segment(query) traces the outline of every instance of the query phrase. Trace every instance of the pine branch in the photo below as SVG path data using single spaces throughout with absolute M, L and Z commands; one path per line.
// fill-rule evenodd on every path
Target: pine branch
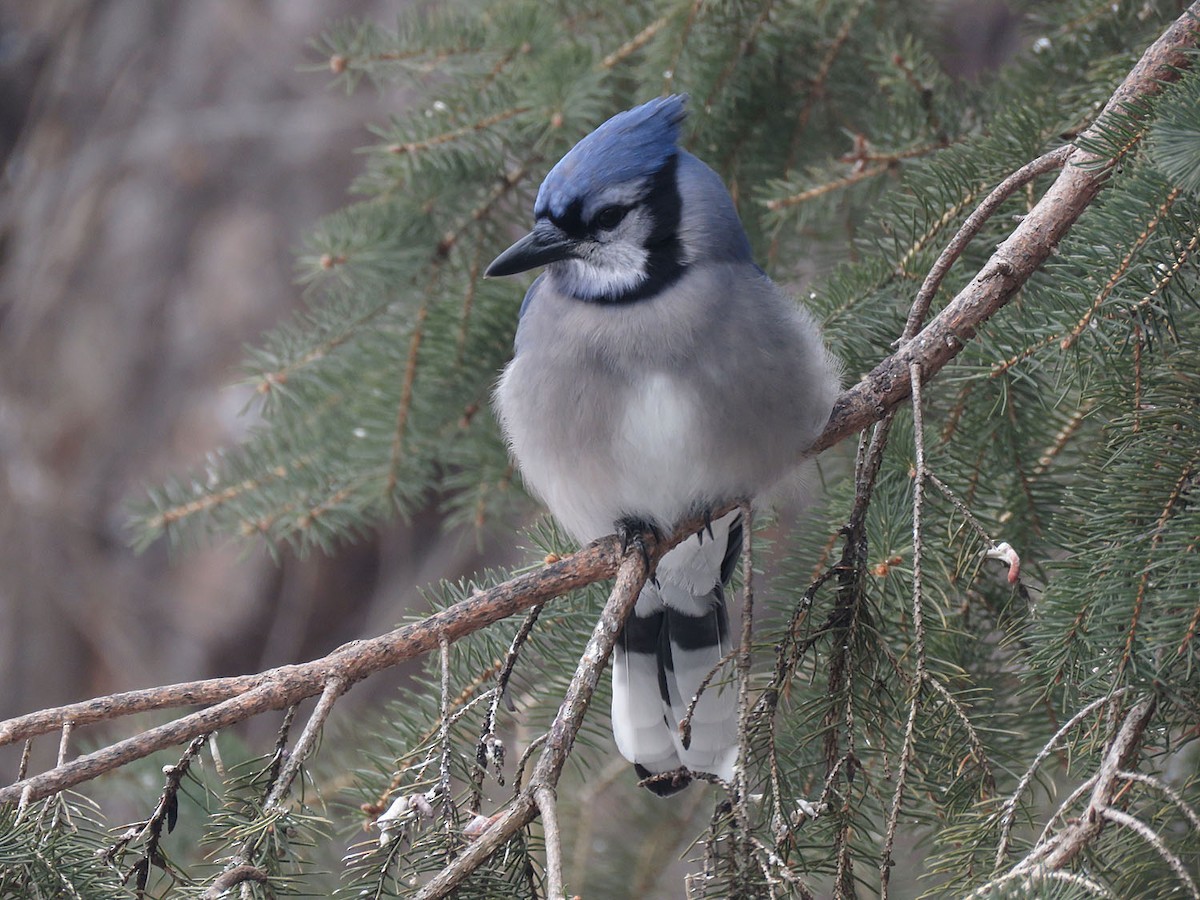
M 1087 783 L 1091 785 L 1091 793 L 1087 808 L 1061 831 L 1049 836 L 1045 833 L 1025 857 L 1005 872 L 991 879 L 973 892 L 970 897 L 984 897 L 1002 885 L 1021 878 L 1040 877 L 1063 870 L 1082 852 L 1094 843 L 1109 821 L 1117 821 L 1128 828 L 1133 821 L 1140 827 L 1144 824 L 1113 806 L 1121 790 L 1121 782 L 1128 779 L 1123 769 L 1140 753 L 1143 736 L 1153 717 L 1157 704 L 1153 697 L 1138 700 L 1125 716 L 1096 773 Z M 1002 830 L 1002 839 L 997 864 L 1002 860 L 1007 848 L 1007 827 L 1012 821 L 1006 810 Z M 1181 880 L 1195 896 L 1195 885 L 1185 873 Z M 1146 837 L 1144 826 L 1138 832 Z M 1173 865 L 1177 874 L 1181 871 Z
M 934 320 L 838 399 L 827 427 L 808 452 L 816 454 L 883 417 L 911 392 L 910 367 L 917 362 L 925 380 L 931 378 L 973 338 L 981 325 L 1005 305 L 1049 256 L 1104 185 L 1111 160 L 1079 147 L 1079 143 L 1097 139 L 1115 118 L 1128 114 L 1134 101 L 1156 95 L 1165 84 L 1176 81 L 1191 62 L 1190 51 L 1196 47 L 1200 3 L 1194 3 L 1148 49 L 1108 101 L 1095 123 L 1076 140 L 1076 148 L 1066 157 L 1064 169 L 1049 190 L 972 279 Z
M 133 713 L 207 702 L 214 706 L 0 789 L 0 803 L 35 800 L 92 778 L 156 751 L 270 710 L 282 709 L 320 693 L 334 678 L 343 680 L 347 688 L 372 674 L 435 649 L 442 639 L 454 640 L 524 609 L 611 576 L 620 564 L 619 542 L 612 536 L 534 572 L 511 579 L 425 619 L 376 638 L 351 643 L 316 661 L 273 669 L 257 675 L 201 681 L 100 698 L 82 703 L 34 713 L 0 723 L 0 746 L 70 725 L 91 723 Z M 697 518 L 651 551 L 660 555 L 703 526 L 703 518 Z

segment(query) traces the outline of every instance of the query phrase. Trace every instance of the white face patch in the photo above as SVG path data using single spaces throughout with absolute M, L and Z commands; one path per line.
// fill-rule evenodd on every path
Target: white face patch
M 585 299 L 617 298 L 638 288 L 648 277 L 649 252 L 645 245 L 652 229 L 649 211 L 641 207 L 634 207 L 615 229 L 601 232 L 579 244 L 576 257 L 555 265 L 554 274 L 566 292 Z

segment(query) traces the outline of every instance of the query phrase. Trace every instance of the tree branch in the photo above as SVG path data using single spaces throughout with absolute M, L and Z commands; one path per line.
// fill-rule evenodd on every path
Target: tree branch
M 556 792 L 549 784 L 540 784 L 533 788 L 535 801 L 542 820 L 546 851 L 547 897 L 551 900 L 561 900 L 564 896 L 564 887 L 562 869 L 562 860 L 561 837 L 558 822 L 556 803 Z
M 650 570 L 637 548 L 632 548 L 621 565 L 615 584 L 584 651 L 548 735 L 527 787 L 515 796 L 508 808 L 459 856 L 430 880 L 416 896 L 416 900 L 432 900 L 446 896 L 497 850 L 530 822 L 537 813 L 539 790 L 545 798 L 545 788 L 554 789 L 572 748 L 593 693 L 624 624 L 634 606 Z M 650 550 L 650 563 L 654 563 L 670 547 L 665 542 Z M 695 533 L 698 528 L 692 528 L 687 534 Z M 558 876 L 561 880 L 561 861 Z
M 1115 117 L 1133 115 L 1131 101 L 1157 94 L 1165 83 L 1175 82 L 1190 63 L 1188 51 L 1197 45 L 1197 22 L 1200 17 L 1200 3 L 1194 3 L 1148 49 L 1111 97 L 1094 124 L 1080 136 L 1053 185 L 964 289 L 924 329 L 838 398 L 828 424 L 809 450 L 809 456 L 817 454 L 882 418 L 911 393 L 910 368 L 916 362 L 927 381 L 959 352 L 983 324 L 1017 292 L 1048 257 L 1102 188 L 1112 162 L 1077 146 L 1100 136 Z M 1057 151 L 1033 163 L 1058 161 Z M 1011 178 L 997 188 L 1017 189 Z M 988 207 L 991 197 L 980 208 Z
M 53 731 L 69 723 L 76 726 L 135 713 L 201 703 L 217 704 L 0 789 L 0 803 L 17 801 L 25 793 L 25 802 L 34 801 L 165 748 L 271 710 L 282 709 L 321 693 L 329 682 L 339 680 L 347 688 L 373 674 L 436 648 L 443 638 L 451 642 L 522 610 L 613 575 L 621 560 L 618 541 L 611 537 L 590 544 L 577 553 L 483 591 L 429 617 L 376 638 L 349 643 L 325 657 L 307 663 L 276 668 L 256 675 L 208 680 L 126 693 L 29 714 L 0 723 L 0 745 Z M 704 525 L 698 516 L 652 552 L 660 555 Z
M 1109 820 L 1134 829 L 1154 845 L 1179 875 L 1181 869 L 1173 864 L 1175 860 L 1149 828 L 1141 827 L 1133 817 L 1113 808 L 1121 790 L 1121 782 L 1129 780 L 1130 773 L 1124 770 L 1141 750 L 1143 736 L 1153 717 L 1157 704 L 1154 697 L 1146 697 L 1136 702 L 1126 715 L 1101 760 L 1096 773 L 1085 783 L 1091 785 L 1091 793 L 1087 807 L 1077 818 L 1071 818 L 1062 830 L 1052 835 L 1046 831 L 1025 857 L 1005 872 L 993 878 L 975 890 L 969 897 L 984 897 L 1000 886 L 1019 878 L 1045 878 L 1065 870 L 1079 854 L 1093 844 Z M 1008 804 L 1001 821 L 1001 845 L 997 860 L 998 867 L 1007 848 L 1015 797 Z M 1180 880 L 1195 894 L 1195 884 L 1184 873 Z M 1083 716 L 1077 714 L 1068 725 L 1076 724 Z M 1022 780 L 1022 785 L 1028 784 L 1032 769 Z M 1077 790 L 1071 797 L 1081 796 L 1086 790 Z M 1110 695 L 1105 701 L 1114 701 L 1117 695 Z M 1099 703 L 1093 702 L 1087 709 L 1094 709 Z M 1064 732 L 1059 731 L 1052 743 Z

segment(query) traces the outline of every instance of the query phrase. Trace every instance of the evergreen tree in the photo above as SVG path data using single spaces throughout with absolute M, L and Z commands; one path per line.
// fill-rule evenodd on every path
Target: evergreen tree
M 602 583 L 535 605 L 560 589 L 500 571 L 430 590 L 433 624 L 416 618 L 394 641 L 340 649 L 310 688 L 289 672 L 189 686 L 166 703 L 140 698 L 0 725 L 3 742 L 122 712 L 203 702 L 218 711 L 189 730 L 155 732 L 156 747 L 177 745 L 158 800 L 137 765 L 111 776 L 147 810 L 142 823 L 108 834 L 92 801 L 57 789 L 115 767 L 116 760 L 62 782 L 17 779 L 0 805 L 0 897 L 428 896 L 436 872 L 463 897 L 543 897 L 565 872 L 567 896 L 678 896 L 685 878 L 689 897 L 891 896 L 1200 897 L 1200 808 L 1195 745 L 1200 719 L 1200 504 L 1200 314 L 1195 251 L 1200 240 L 1200 74 L 1193 69 L 1195 10 L 1153 0 L 1035 4 L 1024 12 L 1024 47 L 999 69 L 970 80 L 948 74 L 934 7 L 881 1 L 552 3 L 495 0 L 413 10 L 392 30 L 358 22 L 334 26 L 317 45 L 339 83 L 416 91 L 412 110 L 376 127 L 354 203 L 320 225 L 301 261 L 309 311 L 250 352 L 264 425 L 201 472 L 155 489 L 137 511 L 139 541 L 230 535 L 328 552 L 389 516 L 411 514 L 436 496 L 448 523 L 502 529 L 529 509 L 489 411 L 489 392 L 510 351 L 521 288 L 481 279 L 482 268 L 529 219 L 533 192 L 550 165 L 609 114 L 666 91 L 691 94 L 686 144 L 727 180 L 764 268 L 805 297 L 853 383 L 825 445 L 868 423 L 854 464 L 835 448 L 820 460 L 824 496 L 794 527 L 760 510 L 752 655 L 715 677 L 743 679 L 743 769 L 734 785 L 695 786 L 671 804 L 622 793 L 618 810 L 606 804 L 608 743 L 603 678 L 587 713 L 586 645 L 610 593 Z M 427 677 L 370 722 L 315 740 L 339 695 L 395 657 L 429 648 Z M 241 717 L 287 707 L 277 746 L 265 752 L 203 737 Z M 612 542 L 583 555 L 548 567 L 588 583 L 618 568 Z M 547 521 L 512 541 L 535 545 L 530 561 L 575 551 Z M 486 628 L 462 620 L 457 604 L 496 600 Z M 625 560 L 614 596 L 636 589 L 640 560 Z M 307 726 L 292 728 L 298 697 L 321 695 Z M 602 850 L 592 846 L 604 815 L 620 818 Z M 337 859 L 363 818 L 378 825 Z M 1148 70 L 1134 67 L 1162 35 Z M 523 623 L 502 614 L 532 606 Z

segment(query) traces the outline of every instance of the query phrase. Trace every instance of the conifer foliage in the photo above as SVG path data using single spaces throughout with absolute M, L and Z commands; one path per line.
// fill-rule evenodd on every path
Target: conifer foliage
M 629 802 L 603 853 L 592 850 L 596 801 L 616 776 L 609 774 L 603 646 L 647 573 L 606 542 L 578 554 L 548 521 L 513 539 L 558 562 L 429 589 L 430 610 L 393 634 L 287 670 L 124 695 L 0 723 L 0 743 L 56 732 L 129 713 L 199 704 L 202 710 L 0 789 L 0 897 L 422 897 L 671 896 L 708 897 L 1200 897 L 1200 804 L 1196 742 L 1200 717 L 1200 278 L 1200 75 L 1193 66 L 1198 10 L 1163 0 L 1035 4 L 1023 12 L 1023 46 L 999 69 L 968 80 L 948 74 L 935 3 L 797 1 L 557 3 L 491 0 L 408 11 L 394 29 L 353 21 L 334 26 L 315 46 L 346 90 L 403 88 L 421 99 L 375 130 L 351 204 L 316 227 L 301 263 L 309 310 L 249 352 L 263 423 L 243 445 L 214 454 L 206 471 L 154 488 L 136 510 L 138 541 L 232 536 L 330 552 L 387 517 L 410 514 L 437 497 L 448 522 L 497 529 L 529 509 L 488 407 L 490 390 L 510 351 L 521 288 L 482 279 L 482 268 L 527 224 L 537 183 L 568 147 L 614 112 L 666 91 L 691 95 L 685 143 L 728 183 L 765 269 L 806 297 L 852 382 L 821 449 L 865 427 L 856 459 L 825 453 L 823 498 L 795 529 L 767 520 L 742 571 L 751 642 L 713 678 L 736 680 L 742 697 L 742 764 L 734 784 L 695 785 L 677 804 Z M 372 720 L 319 736 L 338 700 L 357 680 L 422 653 L 427 677 Z M 268 710 L 286 710 L 275 747 L 243 747 L 213 732 Z M 89 792 L 122 777 L 121 794 L 143 811 L 137 824 L 114 827 Z M 169 766 L 151 778 L 134 761 L 169 746 Z

